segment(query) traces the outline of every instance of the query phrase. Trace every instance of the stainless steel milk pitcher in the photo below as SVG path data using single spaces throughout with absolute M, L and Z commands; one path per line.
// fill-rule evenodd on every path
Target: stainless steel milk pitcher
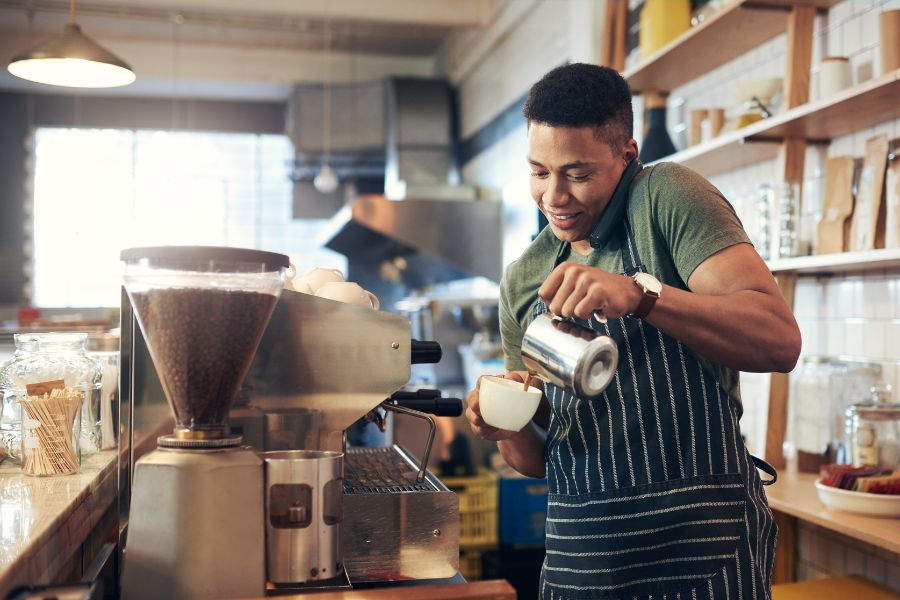
M 618 362 L 618 347 L 613 339 L 572 322 L 545 313 L 535 318 L 525 331 L 521 349 L 523 362 L 527 369 L 540 379 L 563 388 L 583 399 L 593 399 L 601 395 L 614 377 Z

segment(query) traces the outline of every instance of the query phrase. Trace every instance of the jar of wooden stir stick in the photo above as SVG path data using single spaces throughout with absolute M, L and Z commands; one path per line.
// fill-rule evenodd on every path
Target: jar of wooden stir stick
M 29 393 L 20 402 L 23 415 L 23 432 L 22 469 L 25 474 L 39 476 L 64 475 L 76 472 L 80 462 L 79 446 L 81 423 L 81 411 L 84 395 L 82 391 L 58 385 L 41 394 L 30 392 L 42 390 L 29 389 Z

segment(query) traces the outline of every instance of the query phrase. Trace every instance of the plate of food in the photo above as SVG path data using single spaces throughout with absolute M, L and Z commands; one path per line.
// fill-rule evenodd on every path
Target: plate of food
M 830 510 L 849 512 L 871 516 L 900 518 L 900 470 L 881 469 L 872 467 L 853 467 L 849 465 L 834 465 L 823 470 L 821 479 L 815 482 L 818 498 Z

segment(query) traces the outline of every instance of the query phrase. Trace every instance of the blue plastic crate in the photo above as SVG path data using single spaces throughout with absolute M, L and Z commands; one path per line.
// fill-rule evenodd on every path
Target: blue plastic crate
M 500 507 L 500 528 L 499 535 L 501 544 L 544 544 L 545 536 L 547 501 L 547 479 L 517 478 L 500 478 L 499 483 Z

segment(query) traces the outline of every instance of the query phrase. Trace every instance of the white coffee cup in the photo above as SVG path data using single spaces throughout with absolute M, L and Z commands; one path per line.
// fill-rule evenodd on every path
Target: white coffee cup
M 532 386 L 525 390 L 521 382 L 494 376 L 483 376 L 480 381 L 479 392 L 479 405 L 482 418 L 487 424 L 504 430 L 519 431 L 529 423 L 537 409 L 542 395 L 542 391 Z
M 332 282 L 344 282 L 345 278 L 342 272 L 338 269 L 318 268 L 314 268 L 293 278 L 292 283 L 294 289 L 301 292 L 315 294 L 322 285 Z
M 376 295 L 364 289 L 355 282 L 339 282 L 333 281 L 322 284 L 317 290 L 315 295 L 321 297 L 378 310 L 380 307 L 380 302 Z
M 819 69 L 819 95 L 820 99 L 826 98 L 850 86 L 851 84 L 851 74 L 849 58 L 841 56 L 829 56 L 822 59 Z

